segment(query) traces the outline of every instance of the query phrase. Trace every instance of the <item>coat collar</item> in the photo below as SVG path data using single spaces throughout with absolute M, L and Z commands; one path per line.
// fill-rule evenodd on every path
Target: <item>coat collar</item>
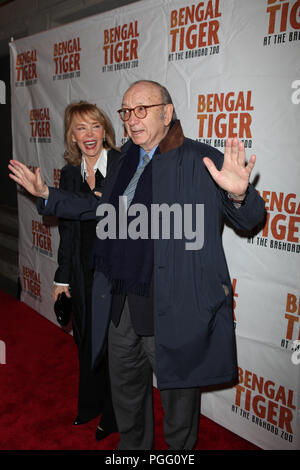
M 171 125 L 167 134 L 163 140 L 159 143 L 159 149 L 161 153 L 164 153 L 168 151 L 173 150 L 179 147 L 183 144 L 184 138 L 184 136 L 182 128 L 179 120 L 175 120 Z
M 171 124 L 167 134 L 161 142 L 160 142 L 158 147 L 161 154 L 175 149 L 179 147 L 183 144 L 185 138 L 183 132 L 181 125 L 179 120 L 174 120 Z M 130 147 L 130 146 L 135 145 L 130 138 L 121 148 L 122 155 L 123 159 Z

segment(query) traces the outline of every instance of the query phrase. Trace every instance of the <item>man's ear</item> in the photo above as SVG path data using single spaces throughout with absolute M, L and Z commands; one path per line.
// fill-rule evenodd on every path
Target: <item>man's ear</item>
M 174 107 L 173 104 L 167 104 L 165 105 L 164 106 L 164 122 L 165 126 L 169 126 L 170 123 L 172 119 Z

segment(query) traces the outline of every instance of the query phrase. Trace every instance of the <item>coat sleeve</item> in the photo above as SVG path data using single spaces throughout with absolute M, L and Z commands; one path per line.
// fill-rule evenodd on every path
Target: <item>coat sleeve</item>
M 70 284 L 70 278 L 72 262 L 72 248 L 73 244 L 72 242 L 74 235 L 74 221 L 62 218 L 58 218 L 58 227 L 60 239 L 57 256 L 58 266 L 54 277 L 54 281 L 59 283 Z M 59 189 L 68 189 L 70 182 L 70 176 L 68 176 L 66 168 L 63 168 L 61 172 Z
M 266 214 L 265 203 L 263 199 L 251 184 L 249 184 L 244 204 L 238 207 L 231 201 L 226 192 L 220 189 L 222 208 L 224 217 L 237 229 L 240 230 L 250 231 L 264 222 Z
M 74 220 L 78 220 L 82 221 L 87 220 L 95 220 L 97 208 L 101 202 L 101 198 L 96 196 L 92 193 L 71 192 L 60 189 L 49 187 L 49 197 L 47 201 L 41 198 L 38 198 L 37 203 L 37 209 L 40 215 L 54 215 L 60 218 L 64 218 Z

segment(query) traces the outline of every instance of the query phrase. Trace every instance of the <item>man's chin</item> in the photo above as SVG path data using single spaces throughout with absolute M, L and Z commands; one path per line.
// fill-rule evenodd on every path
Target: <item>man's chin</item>
M 143 146 L 144 142 L 144 138 L 143 140 L 142 136 L 136 135 L 132 136 L 131 135 L 131 139 L 134 143 L 135 144 L 141 146 Z

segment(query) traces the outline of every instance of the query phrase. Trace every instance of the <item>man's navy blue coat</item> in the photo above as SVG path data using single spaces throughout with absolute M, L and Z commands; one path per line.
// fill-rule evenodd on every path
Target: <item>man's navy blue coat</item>
M 223 249 L 221 234 L 225 218 L 236 228 L 245 231 L 250 231 L 263 220 L 265 214 L 264 201 L 250 184 L 245 204 L 237 209 L 225 192 L 216 185 L 203 163 L 203 156 L 211 158 L 219 170 L 222 166 L 224 156 L 217 150 L 204 144 L 196 142 L 183 136 L 179 121 L 176 122 L 160 145 L 160 154 L 154 155 L 152 160 L 153 204 L 181 204 L 204 205 L 204 244 L 201 250 L 186 250 L 186 242 L 192 241 L 185 238 L 179 239 L 160 239 L 154 241 L 154 320 L 157 372 L 157 384 L 160 389 L 202 386 L 227 383 L 237 379 L 237 362 L 232 303 L 232 287 Z M 107 202 L 117 175 L 118 169 L 111 178 L 107 179 L 102 198 L 72 194 L 51 188 L 47 206 L 39 200 L 38 205 L 40 214 L 83 220 L 95 218 L 98 205 Z M 93 364 L 98 363 L 106 338 L 111 300 L 109 283 L 101 273 L 97 273 L 97 289 L 94 289 L 93 310 Z M 124 152 L 133 143 L 124 145 Z M 119 168 L 123 160 L 121 156 L 119 163 Z

